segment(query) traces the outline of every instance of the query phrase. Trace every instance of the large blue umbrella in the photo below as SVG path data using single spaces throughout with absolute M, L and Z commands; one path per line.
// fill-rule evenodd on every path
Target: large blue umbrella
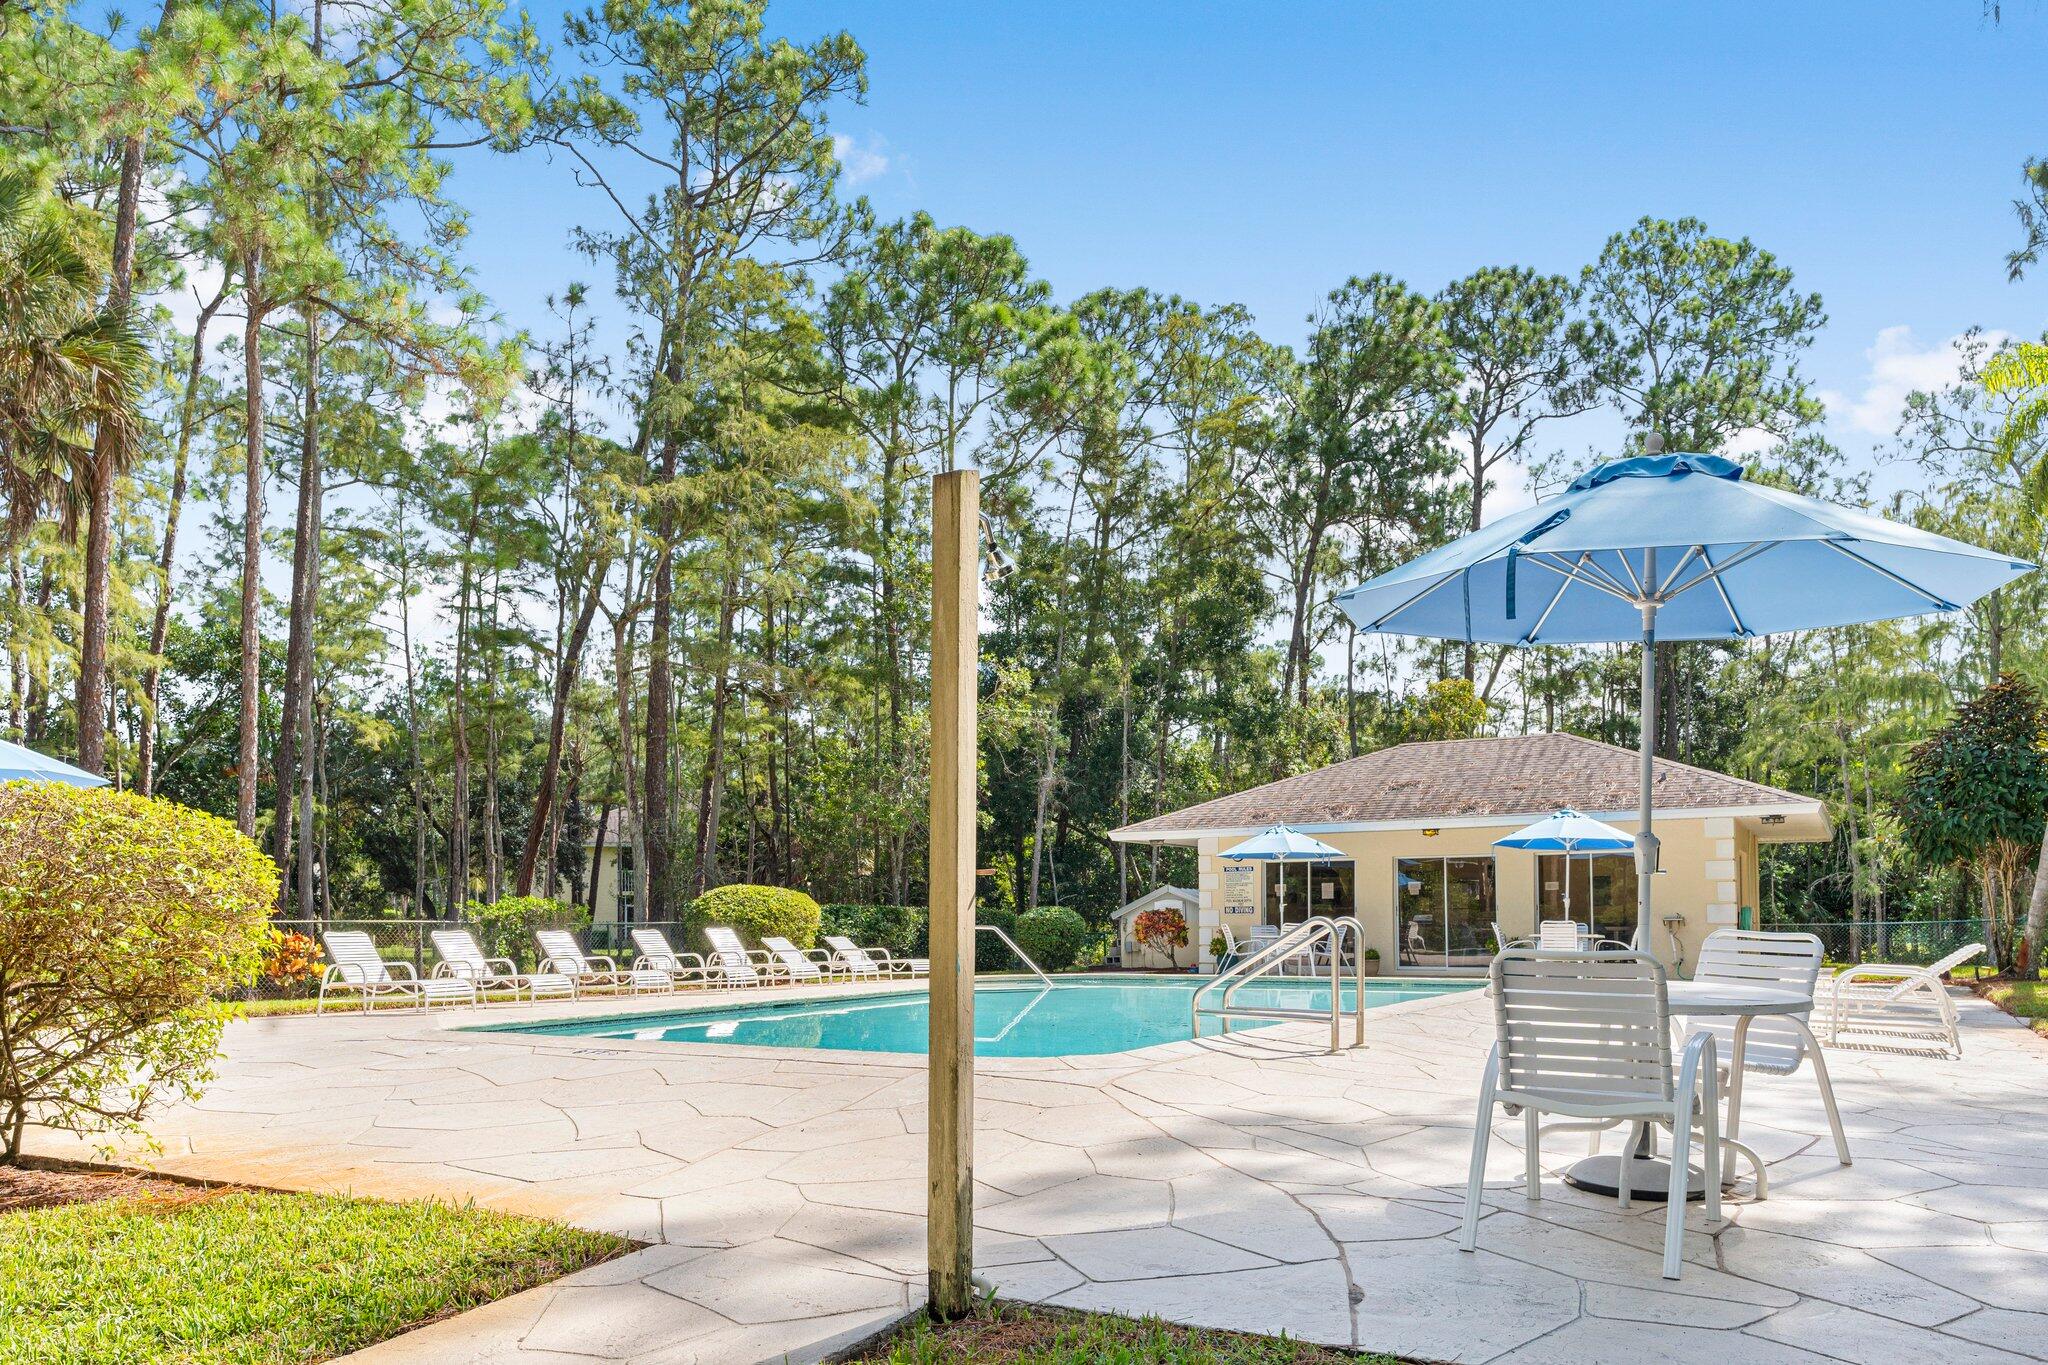
M 1708 454 L 1672 454 L 1620 459 L 1583 474 L 1561 495 L 1499 520 L 1336 597 L 1361 630 L 1516 645 L 1642 641 L 1641 767 L 1638 836 L 1638 944 L 1651 944 L 1651 874 L 1657 869 L 1657 842 L 1651 827 L 1656 639 L 1728 639 L 1954 610 L 2034 569 L 2033 564 L 1904 525 L 1745 480 L 1740 464 Z
M 0 782 L 16 780 L 55 782 L 89 788 L 109 785 L 107 779 L 8 741 L 0 740 Z
M 1574 852 L 1615 851 L 1633 848 L 1634 838 L 1624 831 L 1565 807 L 1543 819 L 1495 841 L 1495 846 L 1564 854 L 1565 863 L 1563 898 L 1564 919 L 1571 920 L 1571 892 L 1570 859 Z

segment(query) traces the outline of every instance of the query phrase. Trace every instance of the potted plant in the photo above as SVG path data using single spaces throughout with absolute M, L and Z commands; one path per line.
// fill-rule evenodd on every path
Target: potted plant
M 1372 976 L 1378 975 L 1380 970 L 1380 952 L 1375 948 L 1369 947 L 1363 950 L 1361 961 L 1361 971 L 1363 975 Z

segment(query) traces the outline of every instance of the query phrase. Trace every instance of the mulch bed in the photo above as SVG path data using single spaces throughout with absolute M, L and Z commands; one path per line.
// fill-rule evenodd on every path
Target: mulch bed
M 21 1167 L 0 1167 L 0 1214 L 119 1199 L 144 1198 L 160 1204 L 183 1204 L 206 1198 L 228 1187 L 147 1175 L 131 1171 L 105 1169 L 30 1158 Z
M 916 1360 L 936 1365 L 992 1365 L 996 1362 L 1027 1362 L 1048 1365 L 1112 1358 L 1138 1365 L 1160 1362 L 1195 1365 L 1395 1365 L 1395 1358 L 1233 1331 L 1187 1327 L 1154 1320 L 1133 1320 L 1114 1315 L 1000 1301 L 992 1309 L 954 1321 L 937 1323 L 918 1317 L 880 1339 L 861 1344 L 837 1359 L 856 1365 L 882 1365 L 886 1362 Z

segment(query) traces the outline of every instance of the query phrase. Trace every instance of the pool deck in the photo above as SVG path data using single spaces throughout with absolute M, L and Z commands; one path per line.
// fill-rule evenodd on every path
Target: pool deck
M 1742 1134 L 1772 1165 L 1771 1199 L 1730 1204 L 1728 1225 L 1711 1233 L 1694 1205 L 1682 1281 L 1660 1280 L 1661 1205 L 1628 1211 L 1549 1181 L 1539 1202 L 1520 1189 L 1520 1123 L 1500 1124 L 1477 1255 L 1452 1244 L 1491 1014 L 1476 992 L 1370 1011 L 1367 1048 L 1328 1057 L 1306 1024 L 1090 1058 L 984 1059 L 977 1068 L 977 1266 L 1005 1295 L 1462 1362 L 2048 1360 L 2048 1040 L 1960 991 L 1965 1061 L 1829 1050 L 1855 1166 L 1836 1164 L 1810 1076 L 1750 1079 Z M 388 1197 L 437 1196 L 562 1219 L 647 1241 L 647 1249 L 359 1353 L 375 1365 L 509 1361 L 524 1365 L 813 1359 L 885 1325 L 922 1298 L 925 1082 L 922 1057 L 461 1031 L 475 1022 L 662 1012 L 676 1001 L 649 997 L 546 1006 L 250 1020 L 230 1027 L 219 1079 L 197 1105 L 168 1110 L 151 1125 L 162 1151 L 136 1159 L 177 1174 Z M 32 1151 L 76 1157 L 74 1139 L 31 1130 Z M 1585 1150 L 1560 1138 L 1545 1162 L 1555 1172 Z

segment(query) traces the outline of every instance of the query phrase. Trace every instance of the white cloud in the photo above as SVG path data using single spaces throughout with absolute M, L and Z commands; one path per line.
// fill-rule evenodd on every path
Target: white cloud
M 1870 364 L 1857 395 L 1822 389 L 1817 395 L 1832 417 L 1853 430 L 1875 436 L 1890 436 L 1896 428 L 1907 396 L 1914 391 L 1934 391 L 1956 381 L 1964 356 L 1963 347 L 1970 339 L 1960 334 L 1926 346 L 1917 342 L 1909 326 L 1902 324 L 1881 329 L 1865 354 Z M 1992 349 L 2012 338 L 2008 332 L 1986 331 L 1978 338 Z
M 844 183 L 849 186 L 856 186 L 878 179 L 890 168 L 890 158 L 882 148 L 879 139 L 873 139 L 865 147 L 853 135 L 835 132 L 832 136 L 833 152 L 840 164 Z

